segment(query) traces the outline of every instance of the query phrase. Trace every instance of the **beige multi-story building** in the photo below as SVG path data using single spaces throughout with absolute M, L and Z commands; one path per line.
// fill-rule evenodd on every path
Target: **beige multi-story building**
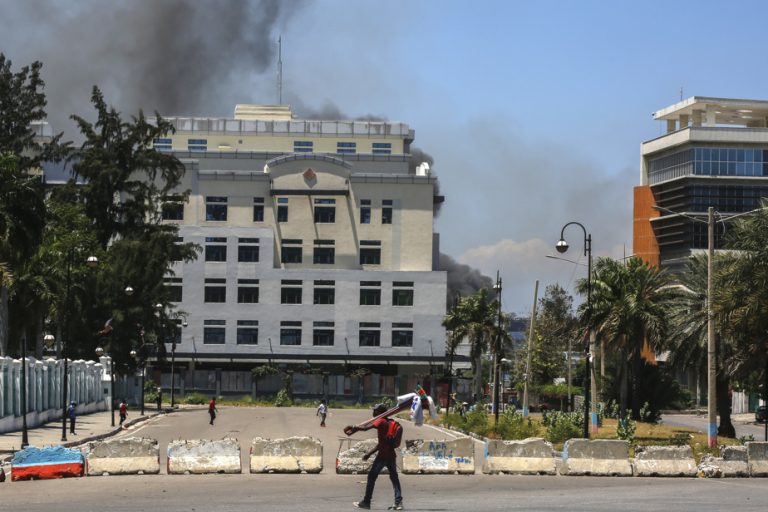
M 178 367 L 176 389 L 199 389 L 240 394 L 251 391 L 250 368 L 268 362 L 296 372 L 292 381 L 295 393 L 357 396 L 361 388 L 366 395 L 392 395 L 438 374 L 443 361 L 445 332 L 441 324 L 445 312 L 446 274 L 437 270 L 438 236 L 433 231 L 436 180 L 425 165 L 410 167 L 410 146 L 415 134 L 407 124 L 375 121 L 316 121 L 295 119 L 288 106 L 237 105 L 233 119 L 171 117 L 176 132 L 154 142 L 156 149 L 173 152 L 187 168 L 178 192 L 191 191 L 187 203 L 170 198 L 164 209 L 165 222 L 178 223 L 182 240 L 199 244 L 204 249 L 195 262 L 177 264 L 166 284 L 172 288 L 178 310 L 186 312 L 186 323 L 174 353 Z M 170 374 L 164 373 L 165 386 L 170 386 Z M 357 381 L 363 368 L 368 374 Z

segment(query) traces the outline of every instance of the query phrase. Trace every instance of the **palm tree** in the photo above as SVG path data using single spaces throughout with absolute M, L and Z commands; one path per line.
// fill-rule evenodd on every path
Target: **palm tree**
M 619 354 L 621 386 L 620 391 L 621 412 L 624 416 L 627 406 L 627 384 L 630 373 L 632 377 L 632 414 L 635 419 L 639 418 L 641 392 L 639 379 L 644 349 L 656 350 L 662 347 L 667 331 L 667 309 L 678 292 L 668 286 L 670 281 L 665 271 L 644 262 L 639 258 L 631 258 L 624 263 L 608 258 L 599 258 L 594 268 L 592 280 L 591 318 L 586 317 L 589 313 L 585 303 L 580 308 L 581 321 L 595 329 L 605 346 L 610 347 Z M 587 289 L 587 279 L 581 279 L 576 287 L 583 295 Z
M 487 351 L 493 340 L 497 339 L 497 312 L 498 304 L 496 300 L 488 301 L 488 291 L 483 288 L 473 295 L 461 299 L 446 316 L 442 325 L 451 328 L 453 341 L 467 339 L 470 345 L 470 357 L 474 378 L 473 391 L 477 397 L 482 396 L 482 354 Z

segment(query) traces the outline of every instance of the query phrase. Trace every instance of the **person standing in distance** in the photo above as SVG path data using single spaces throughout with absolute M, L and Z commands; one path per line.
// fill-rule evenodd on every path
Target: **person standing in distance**
M 363 509 L 370 509 L 375 482 L 383 468 L 387 467 L 394 492 L 394 504 L 387 509 L 392 510 L 403 510 L 401 486 L 399 480 L 396 463 L 396 449 L 400 444 L 402 437 L 402 428 L 399 423 L 390 418 L 385 417 L 377 420 L 369 426 L 361 428 L 349 425 L 345 430 L 353 433 L 361 430 L 366 431 L 376 427 L 378 438 L 377 446 L 362 456 L 365 462 L 376 452 L 376 456 L 368 474 L 365 495 L 361 501 L 353 503 L 355 507 Z M 383 404 L 377 404 L 372 411 L 374 417 L 384 413 L 389 409 Z
M 72 400 L 68 408 L 68 416 L 70 420 L 70 434 L 76 434 L 75 430 L 76 416 L 76 402 Z
M 325 421 L 326 421 L 327 412 L 327 408 L 326 401 L 323 399 L 317 409 L 316 416 L 320 416 L 321 420 L 320 426 L 322 427 L 326 427 Z
M 122 399 L 120 404 L 119 406 L 120 426 L 122 426 L 125 421 L 127 417 L 127 405 L 125 399 Z
M 216 417 L 217 408 L 216 407 L 215 397 L 210 400 L 209 405 L 209 410 L 208 410 L 210 417 L 210 425 L 214 425 L 214 421 Z

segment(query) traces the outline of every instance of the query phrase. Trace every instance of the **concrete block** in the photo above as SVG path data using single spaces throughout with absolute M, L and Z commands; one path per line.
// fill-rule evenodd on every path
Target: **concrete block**
M 553 456 L 553 446 L 542 438 L 529 438 L 524 440 L 490 440 L 486 442 L 485 453 L 485 460 L 482 473 L 491 474 L 505 473 L 510 474 L 539 474 L 556 475 L 556 462 Z
M 362 460 L 363 455 L 372 449 L 377 445 L 377 439 L 367 439 L 356 443 L 349 449 L 339 453 L 336 460 L 336 474 L 367 474 L 370 470 L 373 461 L 373 457 L 367 461 Z M 387 472 L 386 468 L 382 473 Z
M 720 447 L 721 453 L 720 457 L 703 456 L 698 468 L 698 476 L 705 478 L 736 477 L 749 477 L 749 471 L 746 446 L 724 445 Z
M 663 476 L 670 477 L 674 476 L 693 477 L 697 474 L 697 466 L 692 453 L 691 446 L 638 446 L 635 450 L 635 476 Z
M 747 442 L 746 445 L 749 474 L 753 477 L 764 477 L 768 476 L 768 442 Z
M 84 448 L 86 471 L 87 476 L 130 474 L 158 474 L 160 470 L 158 441 L 149 438 L 131 437 L 132 438 L 115 439 L 103 441 L 89 442 Z
M 403 452 L 403 474 L 474 474 L 475 470 L 474 451 L 474 440 L 468 436 L 452 440 L 407 440 Z
M 238 439 L 227 438 L 220 440 L 180 440 L 169 443 L 167 450 L 167 466 L 168 474 L 178 474 L 241 473 L 240 449 Z
M 565 442 L 562 454 L 563 463 L 562 468 L 562 474 L 567 475 L 616 476 L 632 476 L 632 466 L 629 460 L 629 442 L 621 440 L 602 440 L 572 439 Z
M 47 479 L 84 476 L 84 461 L 82 453 L 78 450 L 58 446 L 39 448 L 29 446 L 23 450 L 16 452 L 11 463 L 11 473 L 12 481 Z
M 322 459 L 323 453 L 323 448 L 320 440 L 312 437 L 292 437 L 290 438 L 273 440 L 261 438 L 256 438 L 252 440 L 250 452 L 250 473 L 319 473 L 323 467 Z

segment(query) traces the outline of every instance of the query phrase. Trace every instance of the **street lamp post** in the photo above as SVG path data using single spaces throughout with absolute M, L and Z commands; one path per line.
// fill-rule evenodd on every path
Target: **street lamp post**
M 21 448 L 24 449 L 29 445 L 28 440 L 27 413 L 27 383 L 26 368 L 27 364 L 26 357 L 26 335 L 23 335 L 21 341 L 21 374 L 22 386 L 21 403 L 22 425 L 22 437 Z
M 141 367 L 141 378 L 140 401 L 140 406 L 141 414 L 143 417 L 145 410 L 144 398 L 145 378 L 145 370 L 146 372 L 145 359 L 143 353 L 145 346 L 144 339 L 144 332 L 142 324 L 137 324 L 137 339 L 139 343 L 139 349 L 142 353 L 141 355 L 137 350 L 131 350 L 130 355 L 133 358 L 138 362 Z
M 62 432 L 61 441 L 67 441 L 66 429 L 67 427 L 67 410 L 68 388 L 68 360 L 66 352 L 66 345 L 70 340 L 71 336 L 69 308 L 70 304 L 71 280 L 71 274 L 74 257 L 75 248 L 73 246 L 70 250 L 67 265 L 65 296 L 66 303 L 63 308 L 64 320 L 64 330 L 66 338 L 61 341 L 61 356 L 63 360 L 62 391 Z M 86 260 L 86 265 L 91 268 L 96 267 L 99 262 L 95 256 L 89 256 Z
M 114 393 L 115 378 L 114 377 L 114 361 L 112 355 L 106 352 L 106 357 L 108 357 L 110 362 L 110 368 L 109 366 L 110 376 L 110 402 L 111 422 L 111 426 L 115 426 Z M 101 347 L 97 347 L 95 351 L 96 355 L 100 358 L 105 354 L 105 350 Z
M 539 281 L 535 280 L 535 285 L 532 315 L 530 320 L 528 342 L 524 379 L 523 408 L 523 416 L 526 417 L 529 415 L 529 393 L 528 384 L 530 377 L 531 371 L 530 371 L 533 347 L 535 329 L 536 311 L 537 306 Z
M 493 380 L 494 384 L 493 393 L 493 408 L 495 421 L 498 425 L 499 411 L 499 354 L 501 347 L 501 336 L 502 322 L 501 311 L 502 289 L 502 279 L 498 270 L 497 271 L 496 282 L 492 288 L 497 292 L 497 300 L 498 304 L 497 313 L 497 333 L 494 352 L 493 369 Z
M 584 254 L 588 260 L 587 264 L 588 268 L 587 277 L 587 327 L 589 335 L 589 344 L 587 347 L 585 361 L 586 371 L 584 379 L 584 424 L 583 437 L 589 440 L 590 408 L 590 402 L 592 402 L 591 425 L 593 434 L 597 432 L 597 415 L 594 409 L 594 400 L 590 400 L 590 393 L 595 391 L 592 383 L 593 377 L 591 367 L 591 358 L 594 347 L 594 338 L 591 325 L 592 317 L 591 289 L 592 269 L 592 241 L 591 234 L 588 234 L 586 228 L 579 222 L 572 221 L 565 224 L 561 230 L 561 235 L 559 240 L 556 245 L 556 250 L 560 253 L 564 253 L 568 250 L 569 246 L 564 237 L 564 230 L 571 225 L 577 225 L 583 230 L 584 236 Z

